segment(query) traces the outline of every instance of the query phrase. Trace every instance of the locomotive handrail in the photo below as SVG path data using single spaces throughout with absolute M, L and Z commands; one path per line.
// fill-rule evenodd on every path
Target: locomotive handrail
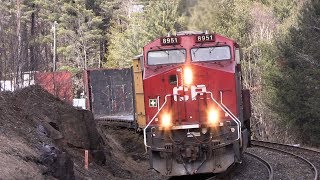
M 220 91 L 220 102 L 221 104 L 230 114 L 239 124 L 238 132 L 239 134 L 239 139 L 241 138 L 241 134 L 240 136 L 241 132 L 241 122 L 228 108 L 224 105 L 223 100 L 223 93 L 224 92 Z
M 232 113 L 227 107 L 228 106 L 224 105 L 222 99 L 223 95 L 223 91 L 220 91 L 220 102 L 223 107 L 229 112 L 230 112 L 230 113 L 234 118 L 235 119 L 239 122 L 239 132 L 241 132 L 241 121 L 233 114 Z
M 236 140 L 239 140 L 241 136 L 240 130 L 241 128 L 241 122 L 237 117 L 233 115 L 229 109 L 222 103 L 222 105 L 213 98 L 213 96 L 212 92 L 208 91 L 206 93 L 210 94 L 211 99 L 226 113 L 230 116 L 233 121 L 236 122 L 237 126 L 238 124 L 237 132 L 238 130 L 238 136 Z
M 162 110 L 164 106 L 167 102 L 167 97 L 171 96 L 173 95 L 169 94 L 165 96 L 165 100 L 164 102 L 157 112 L 154 116 L 146 126 L 143 131 L 144 137 L 144 144 L 146 148 L 146 152 L 147 151 L 147 147 L 152 147 L 148 145 L 147 144 L 146 135 L 146 131 L 147 129 L 157 116 L 161 110 Z

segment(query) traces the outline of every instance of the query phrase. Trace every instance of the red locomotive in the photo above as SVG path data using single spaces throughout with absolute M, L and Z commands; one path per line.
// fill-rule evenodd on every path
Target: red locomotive
M 176 176 L 200 173 L 217 173 L 225 171 L 229 166 L 236 162 L 240 162 L 242 154 L 250 142 L 250 99 L 248 91 L 242 89 L 240 61 L 240 47 L 235 41 L 217 34 L 213 34 L 193 32 L 181 32 L 174 36 L 159 38 L 146 45 L 143 50 L 143 93 L 145 109 L 144 142 L 150 156 L 150 164 L 152 168 L 164 175 Z

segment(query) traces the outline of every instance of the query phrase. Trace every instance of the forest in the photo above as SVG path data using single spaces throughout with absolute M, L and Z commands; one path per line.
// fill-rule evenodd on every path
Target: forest
M 320 52 L 317 45 L 320 41 L 320 1 L 315 0 L 179 0 L 32 0 L 2 0 L 0 6 L 0 80 L 21 79 L 21 73 L 39 71 L 45 72 L 66 70 L 70 71 L 76 76 L 80 76 L 83 69 L 94 68 L 113 68 L 130 67 L 133 57 L 142 53 L 142 47 L 150 41 L 158 37 L 185 30 L 193 30 L 208 31 L 233 38 L 239 43 L 242 49 L 242 65 L 244 87 L 250 89 L 251 94 L 253 111 L 251 124 L 254 138 L 287 143 L 300 143 L 317 146 L 320 144 Z

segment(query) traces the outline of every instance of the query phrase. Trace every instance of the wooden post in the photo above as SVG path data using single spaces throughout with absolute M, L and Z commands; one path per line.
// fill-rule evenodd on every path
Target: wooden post
M 88 170 L 88 150 L 85 150 L 85 158 L 84 165 L 86 170 Z

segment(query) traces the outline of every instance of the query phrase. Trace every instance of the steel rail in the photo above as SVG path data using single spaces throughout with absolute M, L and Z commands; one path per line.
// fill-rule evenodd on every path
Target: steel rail
M 205 179 L 206 180 L 212 180 L 216 178 L 217 176 L 218 175 L 214 175 L 210 177 Z
M 273 180 L 273 176 L 274 174 L 272 166 L 267 161 L 260 157 L 254 154 L 247 152 L 245 152 L 245 154 L 250 156 L 254 158 L 263 163 L 264 166 L 267 167 L 269 174 L 269 180 Z
M 319 153 L 320 155 L 320 150 L 316 150 L 307 148 L 305 147 L 295 146 L 288 144 L 284 144 L 273 142 L 267 141 L 255 140 L 251 140 L 251 142 L 263 143 L 268 144 L 272 144 L 276 145 L 283 146 L 291 148 L 299 149 L 304 150 L 315 153 Z
M 314 180 L 317 180 L 318 178 L 318 171 L 314 164 L 310 162 L 310 161 L 303 157 L 299 155 L 283 150 L 275 148 L 262 145 L 257 145 L 259 144 L 252 143 L 252 147 L 253 146 L 269 149 L 280 152 L 287 154 L 288 154 L 295 157 L 300 159 L 307 163 L 313 170 L 314 172 Z

